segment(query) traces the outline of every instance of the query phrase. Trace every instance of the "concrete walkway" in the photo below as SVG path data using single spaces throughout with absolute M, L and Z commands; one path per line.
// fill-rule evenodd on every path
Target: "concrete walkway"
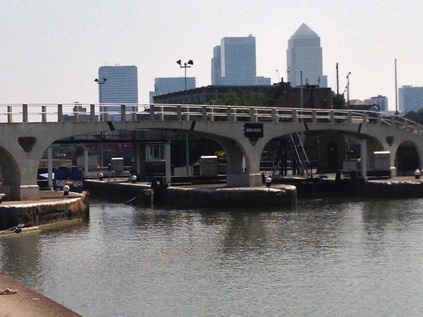
M 8 288 L 13 291 L 17 291 L 17 293 L 8 295 L 0 295 L 0 312 L 0 316 L 15 317 L 73 317 L 82 316 L 65 307 L 18 282 L 15 280 L 1 273 L 0 274 L 0 293 Z
M 63 191 L 58 191 L 42 190 L 41 192 L 40 190 L 40 195 L 39 199 L 28 200 L 20 201 L 14 201 L 4 200 L 0 203 L 0 207 L 3 206 L 12 206 L 16 205 L 23 206 L 30 204 L 42 204 L 48 202 L 58 201 L 62 201 L 66 199 L 71 199 L 81 197 L 80 193 L 71 192 L 66 196 L 65 197 Z

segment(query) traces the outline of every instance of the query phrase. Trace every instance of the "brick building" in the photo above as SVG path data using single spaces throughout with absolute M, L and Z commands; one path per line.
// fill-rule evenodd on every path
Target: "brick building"
M 322 88 L 312 85 L 305 85 L 302 89 L 299 87 L 291 87 L 289 83 L 282 82 L 277 84 L 260 86 L 256 85 L 246 86 L 208 86 L 176 92 L 153 97 L 154 103 L 173 104 L 207 104 L 216 103 L 216 101 L 223 100 L 225 96 L 231 92 L 235 92 L 251 94 L 261 94 L 264 96 L 266 105 L 273 107 L 301 108 L 301 93 L 304 108 L 313 108 L 328 109 L 332 107 L 332 93 L 330 88 Z

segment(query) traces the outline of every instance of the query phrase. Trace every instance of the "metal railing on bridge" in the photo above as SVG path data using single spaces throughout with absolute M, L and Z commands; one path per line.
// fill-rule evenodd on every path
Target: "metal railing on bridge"
M 172 121 L 176 120 L 187 121 L 200 120 L 204 121 L 251 122 L 269 122 L 280 123 L 284 122 L 307 123 L 343 123 L 352 124 L 369 123 L 392 126 L 406 130 L 412 133 L 422 135 L 423 126 L 402 116 L 374 111 L 354 110 L 322 109 L 298 108 L 236 106 L 216 105 L 166 104 L 73 104 L 0 104 L 0 123 L 19 123 L 74 122 L 124 121 Z

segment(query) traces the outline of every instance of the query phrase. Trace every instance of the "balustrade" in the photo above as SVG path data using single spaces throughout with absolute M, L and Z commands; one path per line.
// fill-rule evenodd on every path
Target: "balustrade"
M 198 119 L 211 122 L 218 121 L 236 122 L 240 121 L 247 122 L 270 122 L 277 123 L 290 122 L 335 123 L 343 122 L 349 124 L 370 124 L 389 125 L 419 134 L 423 131 L 423 126 L 397 115 L 385 116 L 380 112 L 352 110 L 293 108 L 247 107 L 236 106 L 208 105 L 134 105 L 128 106 L 124 104 L 115 105 L 91 104 L 85 106 L 80 104 L 44 104 L 40 105 L 32 104 L 9 104 L 0 106 L 0 122 L 7 123 L 47 122 L 88 121 L 92 122 L 103 121 L 109 121 L 112 115 L 114 120 L 126 121 L 130 120 L 135 121 L 139 120 L 164 121 L 168 120 L 189 121 Z M 89 111 L 85 112 L 87 107 Z

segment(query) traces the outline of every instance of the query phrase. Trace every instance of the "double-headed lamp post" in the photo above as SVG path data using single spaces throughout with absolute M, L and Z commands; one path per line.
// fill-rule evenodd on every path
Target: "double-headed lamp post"
M 101 85 L 105 84 L 105 83 L 107 80 L 107 78 L 104 78 L 104 77 L 100 79 L 96 78 L 94 81 L 99 85 L 99 103 L 102 103 L 103 102 L 102 97 L 102 89 Z
M 182 64 L 181 60 L 176 61 L 176 62 L 180 67 L 184 69 L 184 82 L 185 100 L 185 104 L 187 101 L 186 102 L 187 91 L 187 68 L 191 68 L 194 65 L 193 60 L 189 60 L 189 61 Z M 189 136 L 187 132 L 185 140 L 186 146 L 185 144 L 186 150 L 186 155 L 185 153 L 186 159 L 186 176 L 189 176 Z
M 185 95 L 186 97 L 187 91 L 187 68 L 192 68 L 190 67 L 194 65 L 193 60 L 189 60 L 189 61 L 182 64 L 181 60 L 178 60 L 176 63 L 182 68 L 184 69 L 184 81 Z

